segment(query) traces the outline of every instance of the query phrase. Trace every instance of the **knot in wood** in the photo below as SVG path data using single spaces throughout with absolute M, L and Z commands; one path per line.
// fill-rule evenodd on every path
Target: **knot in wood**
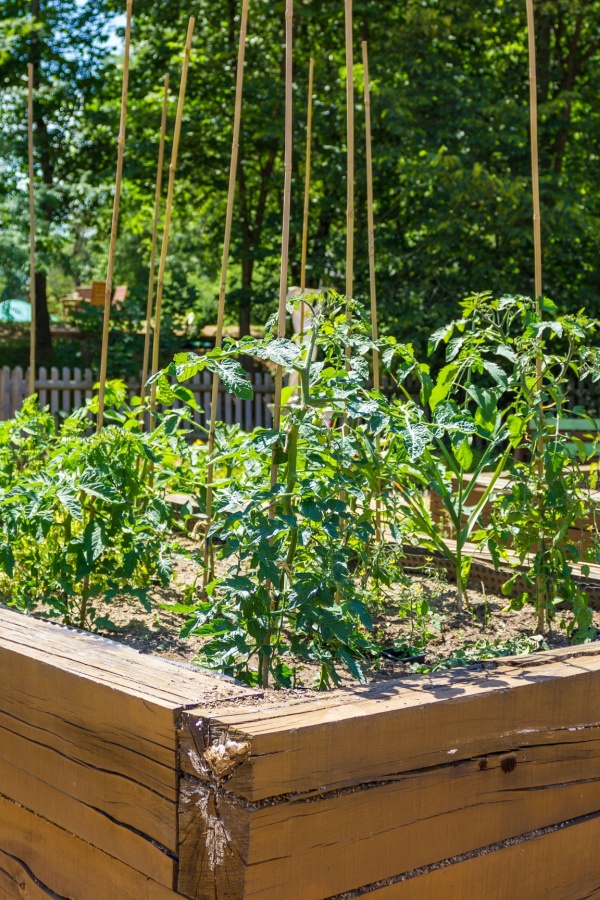
M 500 762 L 501 768 L 503 772 L 507 774 L 512 772 L 516 767 L 517 763 L 517 759 L 516 754 L 512 753 L 505 756 L 501 757 Z

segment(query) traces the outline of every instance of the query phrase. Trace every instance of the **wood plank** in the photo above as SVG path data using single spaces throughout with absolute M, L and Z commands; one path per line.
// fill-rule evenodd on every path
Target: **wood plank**
M 370 900 L 458 900 L 528 900 L 598 900 L 600 896 L 600 867 L 598 863 L 598 846 L 600 842 L 600 818 L 597 816 L 584 821 L 566 825 L 560 829 L 517 843 L 373 890 L 355 893 L 351 897 L 365 896 Z
M 159 884 L 42 818 L 0 796 L 0 845 L 2 849 L 1 867 L 7 856 L 15 861 L 9 875 L 18 887 L 20 879 L 27 888 L 28 872 L 32 875 L 38 885 L 52 896 L 82 900 L 150 900 L 171 900 L 177 896 L 171 889 Z M 8 894 L 15 897 L 29 896 L 19 888 L 20 893 Z
M 36 882 L 31 872 L 20 861 L 9 855 L 0 851 L 0 897 L 15 898 L 19 900 L 48 900 L 52 898 L 56 900 L 57 894 L 50 892 Z
M 176 830 L 171 827 L 173 802 L 128 779 L 119 776 L 111 771 L 92 768 L 34 739 L 44 739 L 43 733 L 0 714 L 0 787 L 6 796 L 166 886 L 172 886 L 175 874 Z M 137 830 L 143 825 L 146 833 Z
M 212 703 L 216 697 L 246 696 L 249 690 L 218 678 L 143 655 L 118 643 L 0 609 L 0 793 L 134 868 L 161 884 L 171 887 L 174 880 L 178 822 L 177 804 L 179 775 L 176 725 L 182 710 L 202 697 Z
M 178 891 L 192 898 L 204 898 L 211 884 L 217 884 L 216 897 L 259 897 L 263 900 L 319 900 L 496 843 L 538 829 L 600 810 L 600 727 L 592 740 L 580 731 L 577 743 L 534 747 L 511 754 L 501 753 L 389 778 L 387 783 L 308 799 L 292 798 L 266 805 L 238 804 L 230 795 L 212 791 L 207 783 L 187 780 L 181 794 L 182 813 L 181 824 L 182 845 Z M 189 891 L 193 885 L 201 886 L 196 894 Z
M 412 676 L 350 692 L 338 691 L 322 699 L 271 708 L 244 707 L 244 702 L 227 713 L 199 709 L 184 713 L 181 736 L 183 770 L 198 777 L 206 777 L 205 743 L 210 744 L 213 759 L 229 741 L 249 746 L 247 755 L 237 759 L 227 778 L 227 790 L 253 801 L 284 794 L 317 791 L 324 785 L 335 789 L 376 780 L 381 777 L 501 750 L 508 750 L 556 741 L 569 741 L 579 728 L 600 724 L 600 649 L 597 644 L 578 650 L 555 651 L 497 665 L 487 664 L 483 671 L 466 670 L 428 677 Z

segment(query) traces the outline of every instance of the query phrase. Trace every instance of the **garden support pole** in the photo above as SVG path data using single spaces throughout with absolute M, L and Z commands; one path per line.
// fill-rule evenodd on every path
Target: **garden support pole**
M 306 286 L 306 272 L 308 241 L 308 230 L 310 197 L 311 175 L 312 129 L 312 118 L 314 71 L 314 58 L 311 56 L 309 67 L 306 147 L 305 180 L 302 243 L 301 268 L 301 277 L 300 281 L 301 293 L 304 293 Z M 304 333 L 304 326 L 305 312 L 304 301 L 302 301 L 300 311 L 300 330 L 301 340 Z
M 292 163 L 293 141 L 293 0 L 286 0 L 285 22 L 286 26 L 285 89 L 285 144 L 282 234 L 279 302 L 277 326 L 277 336 L 284 339 L 286 331 L 286 305 L 288 286 L 289 244 L 291 204 Z M 281 420 L 281 399 L 283 375 L 283 368 L 278 364 L 276 371 L 274 402 L 274 418 L 273 427 L 275 431 L 279 431 Z M 271 481 L 273 485 L 277 482 L 277 467 L 274 454 L 271 470 Z
M 293 145 L 293 0 L 286 0 L 285 17 L 285 123 L 284 180 L 281 254 L 280 285 L 277 332 L 278 338 L 284 338 L 286 331 L 286 306 L 288 286 L 289 247 L 291 204 L 292 167 Z M 274 431 L 279 431 L 281 423 L 281 403 L 283 376 L 283 367 L 277 364 L 275 380 L 273 426 Z M 268 686 L 269 674 L 269 657 L 266 652 L 261 659 L 261 682 L 264 687 Z M 271 465 L 271 486 L 276 485 L 278 478 L 277 445 L 273 449 Z M 271 625 L 264 642 L 266 646 L 271 646 Z M 276 510 L 271 505 L 271 516 Z
M 375 261 L 375 238 L 373 176 L 370 91 L 369 78 L 368 47 L 367 41 L 363 41 L 362 45 L 364 80 L 365 131 L 366 135 L 366 169 L 367 191 L 368 241 L 369 272 L 370 278 L 370 302 L 372 335 L 374 340 L 378 340 L 378 320 Z M 373 357 L 373 382 L 375 390 L 380 390 L 380 371 L 378 350 L 374 350 Z
M 347 237 L 346 270 L 346 296 L 348 300 L 352 298 L 353 292 L 354 270 L 354 226 L 355 222 L 354 197 L 354 159 L 355 153 L 354 142 L 354 102 L 353 57 L 353 19 L 352 0 L 345 0 L 346 73 L 347 103 Z M 350 312 L 349 307 L 347 313 L 348 322 L 350 322 Z
M 154 212 L 152 229 L 146 318 L 146 326 L 140 396 L 143 402 L 145 395 L 145 387 L 148 376 L 151 335 L 153 331 L 152 324 L 156 252 L 159 222 L 160 218 L 160 207 L 164 159 L 164 152 L 168 106 L 169 76 L 167 72 L 164 77 L 164 88 L 161 119 L 157 170 L 156 179 Z
M 362 45 L 364 88 L 366 158 L 368 245 L 370 288 L 370 300 L 372 337 L 376 341 L 378 337 L 378 319 L 376 281 L 375 252 L 374 200 L 373 181 L 371 114 L 368 52 L 368 43 L 363 40 Z M 376 499 L 376 523 L 377 539 L 381 540 L 382 527 L 381 516 L 381 481 L 378 479 L 378 495 Z M 380 391 L 380 375 L 379 352 L 376 348 L 373 352 L 373 385 L 375 390 Z M 378 435 L 376 441 L 376 448 L 378 455 L 382 446 Z
M 195 23 L 195 17 L 190 17 L 188 25 L 180 83 L 178 102 L 173 138 L 163 230 L 163 234 L 157 284 L 155 316 L 153 336 L 152 367 L 152 372 L 156 373 L 159 368 L 160 334 L 161 328 L 162 299 L 169 241 L 178 153 L 191 49 Z M 156 384 L 152 384 L 151 393 L 151 431 L 154 426 L 154 416 L 156 408 Z
M 30 283 L 29 287 L 31 311 L 30 334 L 29 394 L 35 394 L 36 348 L 36 297 L 35 274 L 35 206 L 34 183 L 34 158 L 33 135 L 33 103 L 34 65 L 29 62 L 28 67 L 28 167 L 29 189 L 30 261 Z
M 127 0 L 125 43 L 123 67 L 122 90 L 115 187 L 105 290 L 101 358 L 99 382 L 97 425 L 98 433 L 103 425 L 106 383 L 110 317 L 113 276 L 118 224 L 126 129 L 127 103 L 131 36 L 132 0 Z
M 217 348 L 222 347 L 228 267 L 231 240 L 233 212 L 238 165 L 243 91 L 245 51 L 247 37 L 249 0 L 243 0 L 240 27 L 237 64 L 233 132 L 226 214 L 221 270 L 215 342 Z M 206 500 L 207 532 L 205 542 L 205 567 L 203 579 L 205 588 L 211 574 L 209 570 L 210 550 L 210 542 L 208 534 L 212 518 L 213 484 L 214 468 L 212 458 L 214 451 L 219 381 L 218 373 L 213 373 L 208 446 L 207 491 Z
M 533 0 L 526 0 L 528 37 L 530 98 L 530 132 L 533 210 L 534 258 L 535 288 L 535 298 L 538 314 L 542 315 L 541 300 L 543 291 L 542 262 L 541 213 L 539 180 L 537 89 L 535 26 Z M 538 433 L 536 451 L 537 458 L 536 471 L 538 482 L 542 482 L 544 475 L 544 464 L 545 442 L 543 433 L 544 423 L 544 412 L 540 401 L 537 418 L 537 427 Z M 543 631 L 545 624 L 545 591 L 542 577 L 538 575 L 537 604 L 538 628 Z M 537 393 L 541 394 L 543 381 L 542 366 L 542 358 L 538 355 L 536 362 Z M 542 534 L 539 553 L 543 556 L 544 543 Z M 540 518 L 543 510 L 543 499 L 540 495 Z

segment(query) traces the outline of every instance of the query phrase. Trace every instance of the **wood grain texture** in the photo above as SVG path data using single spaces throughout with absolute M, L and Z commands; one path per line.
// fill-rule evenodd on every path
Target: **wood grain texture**
M 178 747 L 176 725 L 182 710 L 203 698 L 212 703 L 217 697 L 232 698 L 249 693 L 245 688 L 205 674 L 142 655 L 112 641 L 30 618 L 0 608 L 0 794 L 108 855 L 106 859 L 129 867 L 171 891 L 176 877 L 178 842 Z M 90 886 L 82 875 L 82 891 Z M 9 852 L 2 841 L 0 850 Z
M 600 729 L 594 741 L 581 731 L 578 743 L 535 747 L 509 755 L 502 753 L 397 776 L 386 783 L 308 799 L 292 798 L 266 805 L 236 804 L 228 794 L 212 792 L 206 783 L 197 782 L 196 796 L 188 785 L 186 814 L 193 813 L 202 826 L 193 835 L 201 844 L 182 856 L 178 890 L 190 897 L 206 897 L 206 883 L 220 885 L 214 897 L 259 897 L 268 900 L 317 900 L 438 862 L 600 809 Z M 190 885 L 205 883 L 199 893 L 190 892 Z M 183 844 L 188 843 L 188 832 L 181 828 Z M 187 875 L 190 863 L 195 869 L 195 878 Z
M 586 821 L 566 826 L 557 830 L 402 881 L 373 890 L 359 892 L 355 895 L 374 900 L 435 900 L 513 900 L 598 900 L 600 896 L 600 867 L 598 863 L 598 847 L 600 840 L 600 817 L 595 817 Z
M 391 775 L 504 750 L 574 740 L 577 728 L 597 726 L 600 722 L 600 652 L 595 644 L 585 648 L 553 652 L 488 667 L 482 671 L 461 671 L 427 678 L 413 676 L 351 692 L 336 692 L 322 699 L 276 707 L 244 709 L 243 703 L 228 713 L 204 713 L 199 709 L 184 714 L 184 727 L 198 733 L 203 727 L 216 747 L 230 741 L 249 745 L 249 752 L 227 777 L 227 790 L 253 802 L 284 794 L 321 792 L 324 786 L 331 790 L 374 781 Z M 207 776 L 193 756 L 182 754 L 182 770 L 198 777 Z
M 7 799 L 0 796 L 0 845 L 2 849 L 0 868 L 7 857 L 12 858 L 13 866 L 9 874 L 18 886 L 19 882 L 27 884 L 28 873 L 52 896 L 74 900 L 142 900 L 170 900 L 176 896 L 173 891 L 157 883 L 58 827 Z M 15 893 L 11 895 L 28 897 L 28 893 Z M 37 897 L 33 891 L 30 896 Z

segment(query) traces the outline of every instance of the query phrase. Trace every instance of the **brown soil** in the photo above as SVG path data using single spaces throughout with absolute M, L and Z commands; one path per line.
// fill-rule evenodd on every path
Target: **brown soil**
M 542 649 L 566 646 L 569 640 L 558 616 L 553 631 L 538 636 L 533 608 L 529 603 L 521 610 L 508 610 L 506 598 L 469 590 L 469 608 L 459 613 L 456 609 L 456 588 L 446 582 L 442 572 L 425 577 L 414 576 L 406 585 L 384 600 L 374 619 L 377 637 L 388 649 L 388 654 L 383 660 L 363 666 L 369 681 L 386 680 L 403 674 L 443 666 L 477 664 L 483 643 L 491 655 L 517 655 Z M 152 597 L 155 606 L 149 614 L 137 601 L 127 598 L 118 599 L 98 610 L 99 615 L 107 615 L 117 628 L 103 634 L 144 652 L 187 663 L 195 662 L 206 638 L 192 636 L 184 639 L 179 636 L 186 619 L 185 615 L 170 608 L 184 601 L 183 592 L 197 581 L 200 568 L 184 555 L 176 560 L 174 584 L 169 588 L 155 587 Z M 318 676 L 318 667 L 297 662 L 297 686 L 314 687 Z M 415 609 L 424 599 L 428 601 L 430 612 L 420 620 L 414 616 L 399 617 L 399 610 Z M 350 685 L 353 679 L 340 668 L 343 682 Z M 600 612 L 594 612 L 594 624 L 600 630 Z M 501 654 L 492 650 L 500 645 Z M 398 654 L 409 658 L 399 659 Z

